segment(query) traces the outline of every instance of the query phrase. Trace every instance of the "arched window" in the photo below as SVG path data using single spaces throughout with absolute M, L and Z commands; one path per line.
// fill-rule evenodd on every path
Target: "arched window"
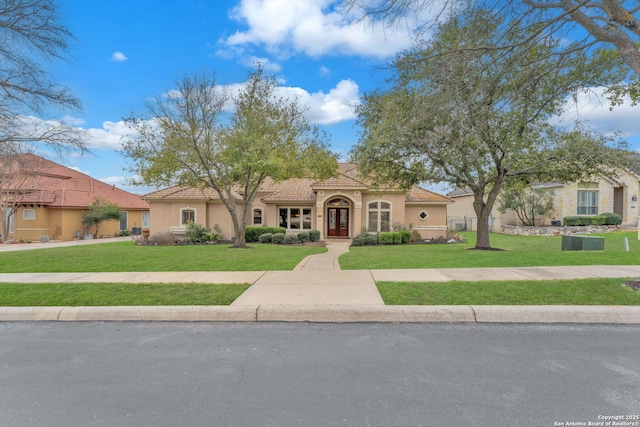
M 25 209 L 23 212 L 23 219 L 26 220 L 35 220 L 35 210 L 31 209 Z
M 386 232 L 391 230 L 391 203 L 383 201 L 374 201 L 367 204 L 367 227 L 370 232 Z

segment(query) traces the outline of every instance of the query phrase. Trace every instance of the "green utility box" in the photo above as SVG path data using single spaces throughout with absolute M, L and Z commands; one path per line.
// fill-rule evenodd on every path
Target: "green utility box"
M 562 236 L 562 250 L 565 251 L 588 250 L 604 250 L 604 238 L 600 237 L 590 236 Z

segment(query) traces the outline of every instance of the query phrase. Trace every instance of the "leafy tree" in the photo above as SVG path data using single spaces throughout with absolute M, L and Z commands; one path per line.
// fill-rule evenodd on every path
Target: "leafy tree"
M 70 32 L 60 23 L 55 2 L 51 0 L 5 0 L 0 3 L 0 156 L 18 152 L 25 152 L 25 143 L 41 142 L 58 149 L 85 149 L 85 133 L 61 122 L 37 119 L 33 116 L 41 115 L 50 107 L 80 110 L 80 101 L 64 86 L 54 83 L 44 67 L 47 61 L 64 58 L 68 48 L 67 40 L 71 37 Z
M 549 125 L 549 119 L 561 111 L 565 97 L 598 79 L 618 79 L 618 74 L 608 72 L 606 56 L 591 61 L 581 52 L 559 58 L 553 55 L 557 46 L 551 39 L 541 43 L 531 41 L 528 27 L 521 28 L 519 21 L 503 22 L 490 12 L 475 10 L 455 17 L 439 27 L 432 39 L 398 55 L 392 66 L 396 74 L 390 88 L 367 94 L 359 110 L 359 123 L 363 129 L 360 140 L 352 149 L 352 156 L 362 172 L 380 184 L 390 180 L 406 186 L 424 181 L 449 184 L 457 188 L 469 188 L 474 196 L 473 206 L 478 219 L 477 249 L 490 249 L 488 220 L 493 206 L 503 186 L 557 180 L 565 183 L 595 173 L 612 172 L 609 166 L 626 164 L 624 153 L 609 147 L 606 139 L 579 127 L 572 131 L 557 129 Z M 505 45 L 517 47 L 509 50 L 500 49 Z
M 126 120 L 130 127 L 136 131 L 136 135 L 124 142 L 123 150 L 134 162 L 130 169 L 139 175 L 143 183 L 157 185 L 170 185 L 175 184 L 215 190 L 231 216 L 235 234 L 234 247 L 246 248 L 245 229 L 250 210 L 259 189 L 268 177 L 276 182 L 296 177 L 309 177 L 326 178 L 336 173 L 337 163 L 335 156 L 329 152 L 324 135 L 315 127 L 310 126 L 305 116 L 305 110 L 295 101 L 276 97 L 277 83 L 274 77 L 264 75 L 261 67 L 249 75 L 248 83 L 234 96 L 216 86 L 215 77 L 205 75 L 184 78 L 177 84 L 178 88 L 165 97 L 159 97 L 147 105 L 150 118 L 131 117 Z M 230 117 L 225 116 L 225 106 L 230 100 L 236 108 Z
M 94 239 L 98 237 L 99 229 L 103 222 L 115 221 L 119 221 L 123 211 L 117 204 L 110 202 L 104 198 L 96 197 L 93 202 L 89 207 L 89 210 L 82 212 L 82 222 L 86 229 L 90 229 L 91 227 L 95 227 L 95 231 L 93 234 Z
M 529 226 L 536 226 L 536 216 L 544 218 L 550 216 L 553 212 L 554 208 L 553 197 L 555 193 L 552 189 L 538 188 L 510 188 L 503 191 L 500 195 L 498 201 L 498 210 L 504 214 L 509 208 L 515 211 L 522 225 Z

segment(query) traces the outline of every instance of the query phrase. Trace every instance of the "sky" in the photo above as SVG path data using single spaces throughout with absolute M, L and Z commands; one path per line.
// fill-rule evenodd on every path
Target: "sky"
M 59 162 L 102 181 L 142 195 L 153 189 L 129 185 L 132 173 L 127 170 L 128 159 L 119 153 L 121 138 L 129 132 L 123 121 L 124 116 L 145 114 L 145 102 L 174 89 L 181 77 L 214 71 L 219 84 L 241 85 L 258 62 L 279 81 L 283 93 L 296 94 L 300 103 L 308 107 L 308 119 L 331 135 L 331 148 L 345 161 L 359 134 L 355 121 L 355 109 L 360 103 L 364 94 L 385 86 L 389 71 L 385 68 L 397 52 L 411 45 L 412 36 L 406 26 L 387 28 L 364 24 L 345 17 L 340 0 L 66 0 L 58 0 L 61 22 L 73 33 L 67 61 L 54 61 L 49 69 L 54 81 L 66 85 L 82 103 L 82 109 L 43 119 L 61 119 L 88 132 L 91 137 L 89 155 L 68 157 Z M 597 88 L 591 96 L 582 96 L 572 109 L 597 130 L 605 132 L 622 132 L 635 150 L 640 146 L 640 122 L 637 109 L 627 104 L 610 111 L 607 104 L 596 96 Z

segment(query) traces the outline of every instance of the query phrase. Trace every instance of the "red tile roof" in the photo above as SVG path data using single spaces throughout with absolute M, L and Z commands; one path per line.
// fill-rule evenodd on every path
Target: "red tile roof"
M 18 197 L 21 203 L 35 203 L 62 208 L 86 208 L 91 205 L 96 197 L 100 197 L 118 205 L 121 209 L 130 210 L 149 210 L 149 203 L 138 196 L 105 183 L 82 173 L 35 155 L 25 154 L 21 159 L 24 170 L 28 173 L 28 177 L 20 179 L 8 185 L 5 190 L 23 193 Z

